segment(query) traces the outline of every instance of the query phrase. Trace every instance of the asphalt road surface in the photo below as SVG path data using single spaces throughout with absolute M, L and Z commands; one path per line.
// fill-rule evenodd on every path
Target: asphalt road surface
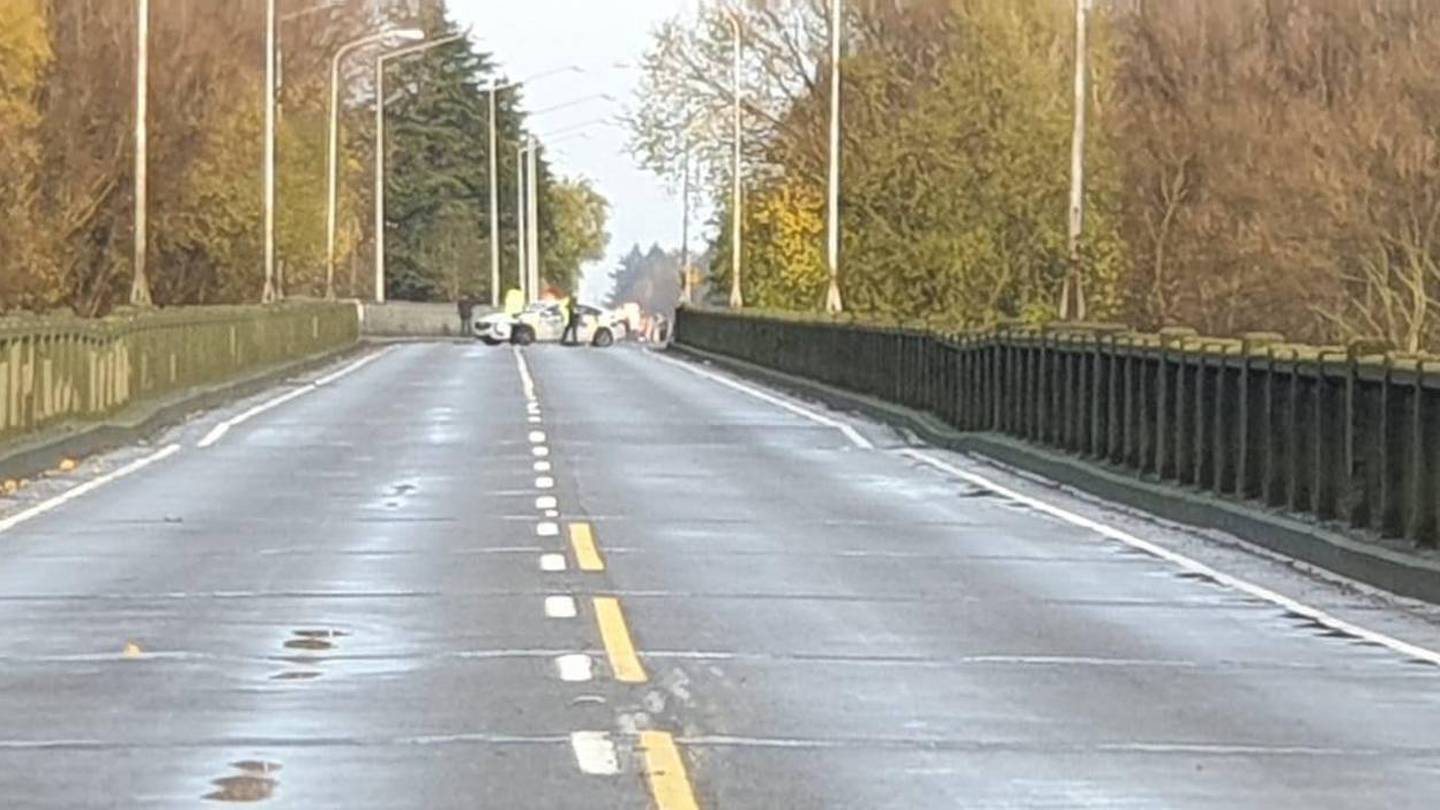
M 1323 585 L 1249 556 L 1004 475 L 975 461 L 912 447 L 894 433 L 638 349 L 508 349 L 445 343 L 395 346 L 327 376 L 291 384 L 186 425 L 152 446 L 129 449 L 33 485 L 0 512 L 0 808 L 201 807 L 227 802 L 286 808 L 754 808 L 1430 808 L 1440 807 L 1440 632 L 1405 606 Z

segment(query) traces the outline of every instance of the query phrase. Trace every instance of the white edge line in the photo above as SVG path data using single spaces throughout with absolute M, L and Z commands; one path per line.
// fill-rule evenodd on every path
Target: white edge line
M 1224 573 L 1194 559 L 1118 529 L 1015 491 L 918 450 L 904 449 L 901 454 L 1076 526 L 1087 529 L 1189 571 L 1213 580 L 1226 587 L 1265 601 L 1325 626 L 1383 646 L 1400 654 L 1440 666 L 1440 653 L 1354 624 L 1326 612 L 1244 579 Z
M 857 448 L 865 450 L 875 450 L 874 444 L 851 426 L 845 423 L 798 405 L 785 399 L 721 375 L 715 374 L 692 364 L 679 361 L 651 351 L 650 355 L 661 361 L 684 369 L 692 373 L 782 408 L 792 413 L 822 425 L 838 430 Z
M 88 493 L 177 453 L 182 449 L 180 444 L 171 444 L 150 455 L 132 462 L 120 468 L 76 486 L 54 497 L 0 521 L 0 534 L 53 510 Z
M 326 386 L 360 369 L 392 351 L 392 347 L 388 347 L 379 351 L 370 354 L 330 374 L 321 377 L 314 381 L 314 385 L 320 387 Z
M 209 448 L 225 437 L 231 429 L 255 417 L 317 389 L 314 384 L 308 384 L 302 387 L 294 389 L 282 395 L 250 409 L 237 416 L 216 425 L 196 446 L 202 449 Z
M 197 447 L 203 449 L 213 446 L 226 436 L 231 429 L 274 408 L 314 391 L 356 371 L 389 352 L 390 348 L 371 354 L 332 373 L 252 408 L 215 426 L 198 442 Z

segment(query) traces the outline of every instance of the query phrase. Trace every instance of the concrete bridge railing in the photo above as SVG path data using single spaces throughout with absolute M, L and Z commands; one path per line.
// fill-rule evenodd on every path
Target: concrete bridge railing
M 98 420 L 136 404 L 235 379 L 296 360 L 339 349 L 359 340 L 358 309 L 353 303 L 294 302 L 273 306 L 194 307 L 129 313 L 98 320 L 63 317 L 0 317 L 0 445 L 62 423 Z
M 1041 329 L 1014 326 L 963 335 L 777 314 L 754 314 L 690 308 L 677 315 L 677 342 L 929 414 L 960 431 L 1002 434 L 1150 479 L 1409 541 L 1433 549 L 1440 538 L 1440 358 L 1397 355 L 1370 341 L 1330 348 L 1289 344 L 1276 334 L 1253 334 L 1234 340 L 1203 338 L 1184 328 L 1146 335 L 1110 325 L 1058 326 Z

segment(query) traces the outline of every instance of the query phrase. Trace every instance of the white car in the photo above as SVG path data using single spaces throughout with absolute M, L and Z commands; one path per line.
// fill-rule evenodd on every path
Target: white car
M 557 302 L 535 302 L 517 315 L 498 313 L 481 316 L 473 322 L 474 335 L 488 345 L 498 345 L 509 342 L 518 345 L 528 345 L 534 342 L 559 342 L 567 325 L 563 306 Z M 576 309 L 580 317 L 578 341 L 598 347 L 608 347 L 616 341 L 613 318 L 601 310 L 585 305 L 578 305 Z

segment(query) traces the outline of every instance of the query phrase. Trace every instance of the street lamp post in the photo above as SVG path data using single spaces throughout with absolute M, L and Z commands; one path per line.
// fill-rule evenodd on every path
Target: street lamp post
M 402 29 L 391 31 L 385 31 L 353 40 L 341 46 L 333 56 L 331 66 L 327 175 L 328 181 L 327 210 L 327 268 L 325 294 L 327 299 L 335 298 L 335 284 L 339 171 L 338 167 L 339 133 L 340 70 L 343 60 L 357 49 L 394 38 L 416 41 L 424 39 L 424 33 L 418 29 Z
M 529 218 L 527 212 L 527 171 L 528 153 L 532 147 L 528 138 L 518 146 L 517 153 L 517 281 L 522 299 L 528 303 L 530 299 L 530 294 L 527 250 Z
M 726 15 L 733 33 L 733 75 L 732 79 L 734 156 L 732 174 L 732 264 L 731 287 L 729 302 L 731 308 L 738 309 L 743 307 L 743 298 L 741 288 L 741 258 L 742 244 L 741 231 L 743 219 L 743 198 L 741 182 L 742 161 L 741 92 L 741 76 L 742 34 L 740 20 L 733 10 Z
M 276 299 L 275 270 L 276 138 L 276 65 L 277 33 L 276 0 L 267 0 L 265 40 L 266 46 L 264 122 L 265 129 L 263 183 L 264 189 L 264 285 L 262 296 L 262 303 L 273 303 Z
M 538 144 L 532 135 L 530 142 L 530 147 L 527 152 L 529 187 L 527 197 L 528 208 L 527 219 L 529 226 L 529 238 L 527 247 L 529 304 L 539 299 L 539 230 L 538 207 Z
M 1084 197 L 1086 124 L 1088 100 L 1088 18 L 1091 0 L 1076 0 L 1076 25 L 1074 93 L 1074 130 L 1072 138 L 1071 184 L 1068 230 L 1069 265 L 1061 291 L 1060 318 L 1067 319 L 1073 314 L 1076 319 L 1083 320 L 1086 316 L 1086 304 L 1083 286 L 1081 244 L 1085 220 L 1085 202 Z
M 843 0 L 832 0 L 831 43 L 830 134 L 829 151 L 827 260 L 830 278 L 826 306 L 828 313 L 839 313 L 844 310 L 838 280 L 840 241 L 839 200 L 840 183 L 841 71 L 840 62 L 843 27 Z
M 692 136 L 688 128 L 685 134 L 684 150 L 682 164 L 682 228 L 681 251 L 682 301 L 687 304 L 693 303 L 689 254 L 690 196 L 690 171 Z
M 150 306 L 152 302 L 147 273 L 148 233 L 147 207 L 148 171 L 148 131 L 147 127 L 148 105 L 149 0 L 136 0 L 137 27 L 136 50 L 136 87 L 134 132 L 135 166 L 134 233 L 134 263 L 131 289 L 129 299 L 132 306 Z
M 516 82 L 501 83 L 492 77 L 488 87 L 489 133 L 489 202 L 491 273 L 491 303 L 497 308 L 500 304 L 500 262 L 499 239 L 497 94 L 502 91 L 565 72 L 583 73 L 582 69 L 572 65 L 545 72 Z M 523 221 L 523 209 L 517 214 L 517 222 Z M 520 267 L 524 267 L 522 237 Z M 523 184 L 523 165 L 520 176 Z
M 539 298 L 540 271 L 539 265 L 538 180 L 538 151 L 541 145 L 532 134 L 528 143 L 520 149 L 521 169 L 521 189 L 528 189 L 521 194 L 520 210 L 529 228 L 521 228 L 522 258 L 520 262 L 522 285 L 527 303 L 532 303 Z M 597 93 L 577 98 L 531 113 L 529 117 L 534 118 L 596 100 L 615 101 L 614 97 L 605 93 Z M 604 122 L 608 119 L 595 119 L 558 130 L 555 134 L 562 134 Z
M 517 279 L 523 299 L 528 303 L 538 300 L 538 202 L 535 153 L 541 148 L 538 139 L 528 135 L 517 148 L 517 229 Z M 552 140 L 552 144 L 578 137 L 588 137 L 582 132 L 574 132 L 568 137 Z M 563 133 L 596 123 L 591 121 L 558 131 Z
M 376 61 L 375 89 L 376 93 L 375 148 L 375 223 L 374 248 L 375 302 L 382 303 L 386 302 L 385 273 L 385 163 L 384 122 L 385 98 L 384 83 L 385 67 L 390 61 L 425 52 L 466 38 L 467 34 L 462 33 L 401 49 L 380 56 Z
M 496 96 L 498 88 L 497 80 L 493 78 L 489 81 L 488 94 L 488 133 L 489 235 L 491 282 L 491 307 L 498 307 L 500 303 L 499 235 L 498 188 L 498 137 Z

